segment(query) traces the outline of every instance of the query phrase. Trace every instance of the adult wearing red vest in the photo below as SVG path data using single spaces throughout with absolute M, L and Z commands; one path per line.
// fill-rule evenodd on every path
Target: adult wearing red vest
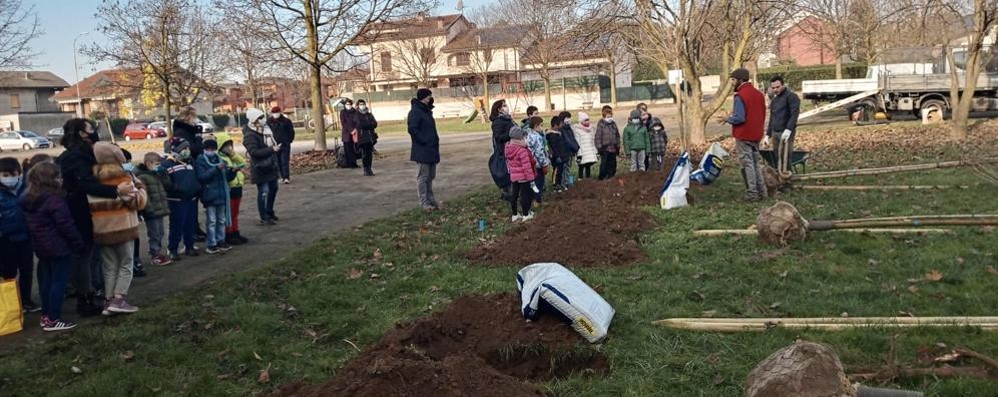
M 732 125 L 732 134 L 735 139 L 738 158 L 747 187 L 745 201 L 760 201 L 769 197 L 763 177 L 761 165 L 758 161 L 759 155 L 759 144 L 764 136 L 766 113 L 766 107 L 764 95 L 749 82 L 750 77 L 747 69 L 741 68 L 731 73 L 730 77 L 736 89 L 733 112 L 726 116 L 720 116 L 720 121 Z

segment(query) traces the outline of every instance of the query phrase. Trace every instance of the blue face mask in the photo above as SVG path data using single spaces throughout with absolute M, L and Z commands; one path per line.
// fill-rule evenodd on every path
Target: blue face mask
M 131 173 L 132 172 L 133 172 L 135 168 L 134 164 L 130 162 L 127 162 L 123 164 L 123 166 L 124 170 Z
M 0 177 L 0 183 L 7 188 L 12 191 L 16 190 L 19 185 L 21 181 L 21 177 L 20 175 L 14 176 Z

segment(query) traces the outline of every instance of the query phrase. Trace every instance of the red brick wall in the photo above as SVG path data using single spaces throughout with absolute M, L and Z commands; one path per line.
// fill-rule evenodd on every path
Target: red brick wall
M 836 57 L 834 51 L 830 49 L 832 43 L 822 44 L 822 37 L 815 37 L 821 30 L 821 22 L 813 17 L 808 17 L 785 32 L 779 37 L 777 58 L 781 61 L 793 61 L 800 66 L 809 66 L 834 64 Z

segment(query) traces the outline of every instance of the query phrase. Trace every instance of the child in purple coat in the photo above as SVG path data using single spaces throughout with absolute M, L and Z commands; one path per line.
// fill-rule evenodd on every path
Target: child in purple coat
M 62 318 L 62 309 L 65 289 L 73 267 L 73 253 L 82 251 L 85 247 L 83 239 L 75 225 L 62 191 L 60 168 L 54 162 L 43 162 L 33 166 L 27 175 L 28 187 L 21 203 L 33 244 L 35 254 L 39 259 L 37 272 L 42 309 L 40 325 L 44 331 L 60 331 L 72 329 L 77 325 Z

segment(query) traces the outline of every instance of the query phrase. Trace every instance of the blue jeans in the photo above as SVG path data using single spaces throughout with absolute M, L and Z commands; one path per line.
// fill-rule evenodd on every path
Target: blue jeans
M 170 252 L 177 253 L 180 241 L 183 240 L 186 250 L 193 250 L 194 244 L 197 219 L 197 206 L 196 201 L 192 200 L 170 200 L 168 203 L 171 211 L 170 218 L 168 248 Z
M 209 206 L 205 207 L 206 217 L 206 225 L 207 243 L 209 247 L 216 247 L 220 244 L 225 242 L 226 215 L 226 208 L 225 204 L 220 206 Z
M 257 202 L 259 215 L 261 220 L 266 220 L 275 215 L 274 207 L 279 185 L 277 180 L 273 180 L 273 181 L 262 183 L 256 185 L 258 189 Z
M 65 290 L 74 265 L 74 259 L 72 255 L 53 259 L 40 259 L 38 263 L 37 273 L 39 286 L 39 295 L 41 299 L 42 310 L 42 314 L 52 320 L 57 320 L 61 319 Z

